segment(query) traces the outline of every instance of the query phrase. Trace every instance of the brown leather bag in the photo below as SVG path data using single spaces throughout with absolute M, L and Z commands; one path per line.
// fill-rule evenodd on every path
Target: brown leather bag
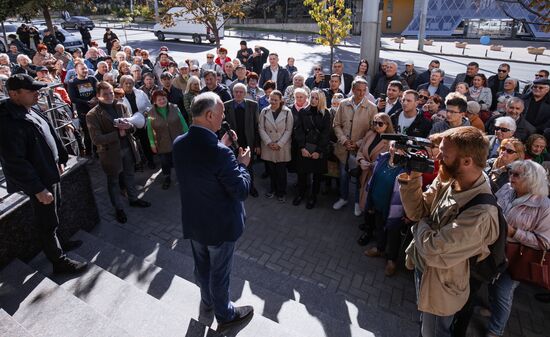
M 534 249 L 518 243 L 508 242 L 506 246 L 506 255 L 509 262 L 508 270 L 513 280 L 530 283 L 544 288 L 550 290 L 550 260 L 547 256 L 548 251 L 544 249 L 544 246 L 540 238 L 537 235 L 537 239 L 540 249 Z

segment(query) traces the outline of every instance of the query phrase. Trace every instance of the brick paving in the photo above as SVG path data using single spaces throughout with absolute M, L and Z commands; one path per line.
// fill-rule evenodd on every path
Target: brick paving
M 291 204 L 295 175 L 289 173 L 289 184 L 287 202 L 283 204 L 276 200 L 263 197 L 268 187 L 268 180 L 261 180 L 258 173 L 256 181 L 260 198 L 249 198 L 246 202 L 247 226 L 243 235 L 237 244 L 237 255 L 249 262 L 264 266 L 269 270 L 291 276 L 317 285 L 327 291 L 342 294 L 352 302 L 376 307 L 388 314 L 388 321 L 395 316 L 414 322 L 418 319 L 412 273 L 401 267 L 393 278 L 384 277 L 384 258 L 370 258 L 363 255 L 364 248 L 355 243 L 360 234 L 358 225 L 363 220 L 353 215 L 353 204 L 339 211 L 332 210 L 332 204 L 337 198 L 335 187 L 326 195 L 319 195 L 317 207 L 308 211 L 303 204 L 297 207 Z M 114 213 L 107 197 L 105 177 L 96 161 L 88 165 L 101 218 L 103 222 L 121 226 L 125 229 L 149 238 L 171 248 L 176 247 L 182 240 L 178 187 L 175 183 L 167 191 L 160 188 L 161 182 L 155 180 L 160 170 L 147 170 L 137 175 L 137 180 L 143 189 L 144 198 L 154 204 L 149 209 L 127 209 L 129 222 L 121 225 L 114 221 Z M 513 310 L 506 336 L 515 337 L 536 337 L 549 336 L 543 331 L 550 331 L 550 305 L 537 302 L 532 296 L 536 289 L 522 286 L 516 291 Z M 477 316 L 471 327 L 471 336 L 482 336 L 481 330 L 486 320 Z M 178 245 L 181 249 L 189 251 L 188 245 Z M 257 172 L 263 172 L 263 165 L 258 165 Z M 215 213 L 215 205 L 204 205 L 211 208 Z

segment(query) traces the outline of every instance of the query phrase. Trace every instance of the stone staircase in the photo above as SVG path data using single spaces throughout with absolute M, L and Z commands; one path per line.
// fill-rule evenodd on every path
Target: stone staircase
M 84 274 L 76 276 L 60 276 L 51 274 L 51 265 L 42 253 L 28 263 L 15 259 L 0 272 L 0 336 L 118 336 L 213 336 L 222 336 L 215 331 L 216 323 L 213 318 L 199 316 L 200 291 L 193 281 L 193 261 L 190 251 L 180 246 L 175 250 L 117 226 L 100 224 L 91 233 L 80 231 L 73 238 L 83 240 L 84 245 L 68 254 L 75 259 L 89 261 L 89 268 Z M 255 315 L 248 325 L 240 331 L 230 331 L 226 336 L 258 337 L 357 337 L 380 336 L 417 336 L 417 324 L 368 306 L 358 307 L 340 295 L 326 290 L 313 283 L 270 270 L 260 265 L 244 263 L 236 256 L 231 283 L 232 300 L 238 305 L 251 304 L 255 309 Z M 368 327 L 361 326 L 358 322 L 368 322 Z

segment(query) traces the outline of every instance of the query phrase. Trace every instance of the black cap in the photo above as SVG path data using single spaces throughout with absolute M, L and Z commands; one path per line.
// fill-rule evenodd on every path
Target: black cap
M 536 84 L 541 85 L 549 85 L 550 87 L 550 79 L 540 78 L 539 79 L 535 79 L 533 82 L 533 84 L 538 85 Z
M 48 71 L 48 68 L 44 66 L 40 66 L 36 68 L 36 71 Z
M 38 90 L 47 86 L 47 84 L 42 82 L 36 81 L 30 76 L 26 74 L 15 74 L 9 78 L 6 82 L 6 86 L 8 90 L 16 90 L 21 89 L 34 90 Z

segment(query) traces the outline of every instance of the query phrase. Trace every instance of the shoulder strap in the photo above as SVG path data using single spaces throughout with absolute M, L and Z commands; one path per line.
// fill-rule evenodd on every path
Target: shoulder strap
M 473 206 L 478 205 L 487 204 L 492 205 L 498 207 L 498 205 L 496 199 L 494 195 L 489 193 L 482 193 L 480 194 L 479 194 L 474 197 L 463 206 L 460 208 L 458 214 L 460 214 L 465 210 Z

